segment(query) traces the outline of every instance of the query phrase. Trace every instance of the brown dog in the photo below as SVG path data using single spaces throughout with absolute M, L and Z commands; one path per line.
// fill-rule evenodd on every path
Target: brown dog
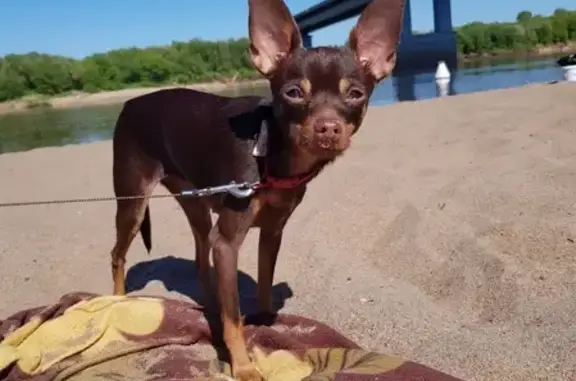
M 244 338 L 237 286 L 237 262 L 239 249 L 250 227 L 260 227 L 257 300 L 260 310 L 271 312 L 271 290 L 275 266 L 285 224 L 304 196 L 307 183 L 348 148 L 352 136 L 359 128 L 367 108 L 369 98 L 376 84 L 390 74 L 395 64 L 396 50 L 402 24 L 404 0 L 375 0 L 368 6 L 351 32 L 348 47 L 303 49 L 299 29 L 282 0 L 249 0 L 250 55 L 255 67 L 269 80 L 273 98 L 271 105 L 256 97 L 228 98 L 185 89 L 162 90 L 127 101 L 117 122 L 113 143 L 113 167 L 114 187 L 116 196 L 150 195 L 159 182 L 174 194 L 187 189 L 227 184 L 231 182 L 261 182 L 262 186 L 250 197 L 240 199 L 228 194 L 201 198 L 178 198 L 194 234 L 198 273 L 205 294 L 209 292 L 210 249 L 213 250 L 224 339 L 230 354 L 234 376 L 240 381 L 260 380 L 261 376 L 250 360 Z M 134 237 L 140 229 L 148 251 L 151 245 L 148 200 L 118 200 L 116 218 L 117 240 L 111 254 L 115 294 L 125 294 L 125 256 Z M 254 155 L 256 141 L 265 144 L 265 154 Z M 218 214 L 217 222 L 212 226 L 210 210 Z M 260 135 L 262 125 L 266 126 L 267 135 Z

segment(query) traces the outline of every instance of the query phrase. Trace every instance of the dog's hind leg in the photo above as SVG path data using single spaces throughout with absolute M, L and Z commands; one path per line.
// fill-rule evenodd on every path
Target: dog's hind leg
M 212 291 L 210 285 L 210 251 L 209 234 L 212 227 L 212 221 L 209 208 L 202 199 L 194 198 L 178 197 L 177 200 L 186 215 L 194 237 L 195 245 L 197 274 L 202 290 L 204 305 L 211 301 Z M 172 193 L 178 193 L 193 188 L 193 185 L 179 178 L 172 176 L 168 176 L 160 182 Z
M 114 190 L 116 197 L 141 195 L 145 198 L 126 200 L 117 200 L 116 221 L 116 241 L 111 253 L 111 266 L 114 285 L 114 295 L 125 295 L 125 264 L 127 251 L 146 217 L 146 229 L 142 229 L 143 239 L 146 246 L 150 251 L 150 226 L 148 206 L 148 199 L 160 179 L 162 168 L 161 164 L 139 151 L 137 145 L 129 139 L 120 140 L 121 136 L 116 136 L 114 143 L 114 153 L 113 170 Z

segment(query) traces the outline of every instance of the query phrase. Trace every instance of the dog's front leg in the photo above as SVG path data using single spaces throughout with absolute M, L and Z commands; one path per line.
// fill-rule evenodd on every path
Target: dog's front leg
M 258 274 L 257 297 L 259 312 L 266 313 L 273 313 L 272 298 L 272 289 L 276 264 L 282 240 L 284 227 L 295 209 L 301 203 L 306 191 L 305 186 L 292 191 L 279 191 L 282 193 L 272 194 L 268 196 L 276 206 L 267 206 L 261 213 L 261 217 L 258 253 Z
M 273 313 L 272 298 L 272 290 L 275 268 L 283 234 L 283 224 L 278 228 L 268 225 L 261 228 L 259 237 L 258 258 L 258 273 L 257 296 L 258 308 L 261 313 Z
M 229 210 L 225 210 L 221 214 L 210 235 L 210 239 L 213 250 L 214 260 L 217 282 L 224 342 L 230 354 L 233 377 L 241 381 L 262 381 L 262 376 L 250 359 L 245 341 L 243 325 L 240 313 L 237 275 L 238 257 L 239 249 L 252 223 L 253 217 L 251 211 L 241 212 L 236 212 Z

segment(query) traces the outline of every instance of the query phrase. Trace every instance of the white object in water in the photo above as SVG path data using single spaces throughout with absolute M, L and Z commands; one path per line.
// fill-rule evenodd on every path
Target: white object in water
M 438 95 L 441 97 L 449 95 L 449 86 L 451 79 L 451 75 L 445 62 L 441 60 L 438 64 L 437 69 L 435 75 L 435 80 L 437 85 Z
M 564 66 L 562 67 L 564 71 L 564 76 L 566 80 L 567 81 L 572 82 L 576 82 L 576 65 L 571 65 L 567 66 Z
M 442 79 L 446 79 L 450 80 L 451 76 L 450 72 L 445 62 L 443 61 L 439 61 L 435 74 L 435 78 L 437 81 Z

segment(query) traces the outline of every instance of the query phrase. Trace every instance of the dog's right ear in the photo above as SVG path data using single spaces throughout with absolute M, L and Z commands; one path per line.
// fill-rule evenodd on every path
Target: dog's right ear
M 296 49 L 302 46 L 302 41 L 298 27 L 283 0 L 249 0 L 249 23 L 250 53 L 252 61 L 258 71 L 266 77 L 271 77 L 275 72 L 283 61 Z

